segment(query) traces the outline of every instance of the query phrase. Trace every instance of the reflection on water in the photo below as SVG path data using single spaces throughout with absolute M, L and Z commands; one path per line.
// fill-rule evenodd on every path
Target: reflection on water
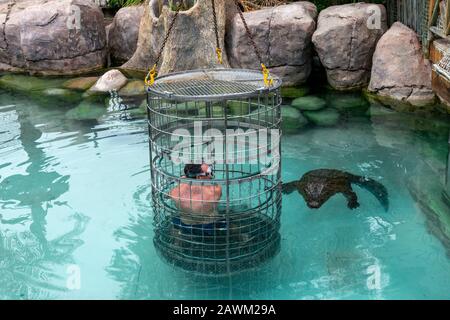
M 442 224 L 436 223 L 441 204 L 435 194 L 441 195 L 447 170 L 449 121 L 401 115 L 373 106 L 364 106 L 364 113 L 354 114 L 347 108 L 338 125 L 329 127 L 307 127 L 295 134 L 283 137 L 283 181 L 296 180 L 307 171 L 319 168 L 334 168 L 372 177 L 382 182 L 389 191 L 391 207 L 386 213 L 375 198 L 365 190 L 355 187 L 362 207 L 352 211 L 347 208 L 344 197 L 338 195 L 332 198 L 319 210 L 309 210 L 296 192 L 284 197 L 281 221 L 281 251 L 275 258 L 254 270 L 231 276 L 219 277 L 195 276 L 168 265 L 160 259 L 153 244 L 153 219 L 150 200 L 147 130 L 145 119 L 136 115 L 123 117 L 115 113 L 124 111 L 105 108 L 96 120 L 90 116 L 73 118 L 72 107 L 59 104 L 37 105 L 26 98 L 0 93 L 0 298 L 47 298 L 204 299 L 236 299 L 401 298 L 449 298 L 450 266 Z M 72 291 L 67 288 L 67 267 L 73 264 L 81 268 L 81 289 Z
M 58 297 L 52 291 L 63 291 L 65 282 L 60 275 L 54 272 L 50 266 L 54 264 L 59 265 L 70 262 L 72 252 L 83 242 L 76 238 L 83 230 L 87 218 L 78 213 L 73 213 L 71 220 L 75 221 L 72 230 L 49 241 L 46 230 L 46 217 L 50 209 L 54 206 L 69 206 L 56 200 L 69 190 L 69 175 L 62 175 L 48 167 L 53 158 L 47 156 L 38 141 L 42 136 L 42 132 L 29 122 L 28 114 L 21 110 L 15 110 L 14 106 L 9 106 L 9 113 L 17 116 L 10 118 L 14 123 L 8 123 L 7 119 L 3 118 L 2 127 L 7 128 L 8 140 L 0 140 L 3 148 L 14 140 L 21 142 L 21 151 L 25 152 L 27 159 L 16 166 L 26 168 L 22 174 L 14 174 L 4 177 L 0 180 L 0 199 L 1 211 L 0 216 L 2 228 L 0 230 L 0 288 L 0 298 L 12 297 L 29 299 Z

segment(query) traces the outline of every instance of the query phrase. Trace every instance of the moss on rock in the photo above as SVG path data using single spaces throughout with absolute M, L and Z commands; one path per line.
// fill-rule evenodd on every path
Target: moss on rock
M 300 111 L 290 106 L 281 106 L 282 126 L 283 131 L 287 133 L 293 133 L 297 131 L 299 129 L 307 125 L 308 124 L 308 120 L 304 117 Z
M 304 111 L 314 111 L 322 109 L 326 107 L 326 101 L 318 97 L 314 96 L 307 96 L 303 97 L 297 98 L 292 101 L 291 106 L 299 110 Z
M 338 111 L 334 109 L 330 108 L 329 108 L 317 111 L 306 111 L 303 113 L 306 118 L 315 124 L 319 126 L 331 126 L 335 125 L 339 122 L 339 118 L 340 116 Z
M 119 90 L 119 95 L 124 96 L 143 96 L 146 94 L 145 85 L 143 81 L 139 80 L 132 80 L 134 81 L 129 81 L 126 85 Z
M 96 83 L 98 79 L 98 77 L 79 77 L 77 78 L 69 79 L 62 84 L 62 88 L 74 90 L 79 91 L 86 91 Z
M 288 98 L 293 99 L 306 96 L 309 92 L 310 91 L 308 87 L 282 87 L 281 90 L 281 96 L 284 98 Z
M 88 100 L 84 100 L 76 107 L 66 112 L 66 118 L 74 120 L 96 120 L 106 113 L 106 109 L 104 105 L 97 102 L 93 102 Z

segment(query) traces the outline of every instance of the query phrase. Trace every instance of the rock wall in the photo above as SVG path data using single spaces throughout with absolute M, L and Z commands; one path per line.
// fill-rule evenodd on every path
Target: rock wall
M 373 54 L 378 40 L 387 29 L 386 18 L 386 12 L 384 6 L 364 3 L 357 3 L 330 7 L 323 10 L 319 15 L 317 28 L 312 38 L 313 43 L 322 63 L 326 70 L 329 84 L 336 89 L 345 90 L 365 87 L 369 82 Z
M 0 23 L 2 30 L 2 36 L 0 36 L 0 71 L 21 71 L 48 75 L 59 74 L 80 74 L 101 68 L 105 65 L 106 51 L 106 34 L 103 22 L 103 15 L 100 9 L 89 0 L 26 0 L 22 1 L 11 1 L 0 4 Z
M 291 85 L 300 84 L 306 81 L 311 71 L 311 38 L 316 26 L 315 20 L 317 16 L 316 6 L 309 2 L 302 1 L 290 4 L 243 13 L 263 61 L 270 71 L 282 78 L 285 85 Z M 259 63 L 239 15 L 235 14 L 233 18 L 227 26 L 226 46 L 229 57 L 230 65 L 235 68 L 261 69 Z M 232 7 L 233 11 L 236 12 L 236 8 Z

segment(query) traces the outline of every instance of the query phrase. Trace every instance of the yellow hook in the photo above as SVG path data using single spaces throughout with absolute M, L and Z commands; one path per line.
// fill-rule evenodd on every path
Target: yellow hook
M 154 83 L 155 79 L 157 75 L 156 66 L 156 64 L 154 64 L 152 68 L 152 70 L 151 68 L 146 76 L 144 81 L 147 86 L 152 86 Z
M 222 56 L 222 52 L 221 48 L 216 48 L 216 52 L 218 60 L 219 63 L 222 64 L 223 64 Z
M 266 87 L 271 87 L 273 84 L 273 80 L 270 76 L 269 70 L 267 68 L 263 63 L 261 63 L 263 78 L 264 83 Z

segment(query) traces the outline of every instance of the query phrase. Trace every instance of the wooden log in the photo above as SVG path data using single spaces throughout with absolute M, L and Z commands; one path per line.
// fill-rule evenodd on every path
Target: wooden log
M 439 12 L 439 2 L 440 1 L 436 0 L 431 17 L 429 21 L 429 27 L 433 26 L 436 22 L 438 18 Z
M 444 26 L 447 26 L 446 30 L 443 30 L 446 36 L 449 35 L 450 29 L 450 0 L 447 0 L 446 3 L 445 21 Z

